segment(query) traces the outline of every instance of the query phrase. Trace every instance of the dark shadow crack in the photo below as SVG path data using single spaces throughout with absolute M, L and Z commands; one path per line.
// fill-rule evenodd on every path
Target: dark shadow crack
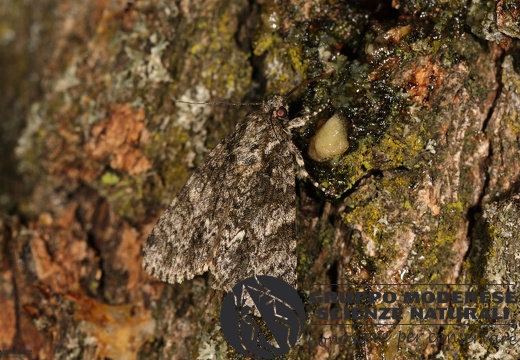
M 489 142 L 488 152 L 482 165 L 481 170 L 484 176 L 484 183 L 481 190 L 476 204 L 468 209 L 466 217 L 468 221 L 467 238 L 469 242 L 468 248 L 463 258 L 463 262 L 468 261 L 477 248 L 475 247 L 480 247 L 480 257 L 484 252 L 482 247 L 486 246 L 483 241 L 476 238 L 476 235 L 482 239 L 482 231 L 479 231 L 479 227 L 483 226 L 483 200 L 489 188 L 490 178 L 489 169 L 493 153 L 492 135 L 487 133 L 489 124 L 498 106 L 498 102 L 503 90 L 503 83 L 502 79 L 503 73 L 503 64 L 506 54 L 504 50 L 496 60 L 496 68 L 497 66 L 496 77 L 497 87 L 494 98 L 483 123 L 481 131 L 485 134 Z M 480 261 L 486 261 L 483 257 Z M 480 262 L 482 268 L 484 263 Z
M 239 18 L 238 16 L 239 22 L 234 38 L 239 48 L 242 51 L 248 54 L 249 62 L 252 69 L 252 85 L 249 90 L 245 95 L 244 100 L 247 102 L 262 102 L 266 89 L 267 79 L 265 78 L 264 63 L 265 55 L 258 56 L 254 54 L 253 41 L 257 24 L 260 23 L 260 19 L 262 7 L 252 0 L 249 0 L 247 5 L 242 9 Z
M 333 199 L 329 199 L 330 201 L 335 202 L 340 202 L 344 200 L 349 196 L 359 190 L 359 189 L 363 184 L 365 180 L 372 177 L 377 178 L 384 178 L 386 173 L 407 172 L 412 170 L 404 166 L 397 166 L 392 168 L 384 169 L 370 169 L 362 176 L 357 180 L 355 182 L 351 187 L 343 192 L 337 197 Z

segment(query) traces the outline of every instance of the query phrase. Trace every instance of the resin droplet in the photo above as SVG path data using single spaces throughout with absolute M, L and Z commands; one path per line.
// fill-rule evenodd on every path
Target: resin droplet
M 348 139 L 345 122 L 339 115 L 336 114 L 328 120 L 323 126 L 319 128 L 317 132 L 311 140 L 308 152 L 309 156 L 313 159 L 320 162 L 328 161 L 344 153 L 349 148 Z

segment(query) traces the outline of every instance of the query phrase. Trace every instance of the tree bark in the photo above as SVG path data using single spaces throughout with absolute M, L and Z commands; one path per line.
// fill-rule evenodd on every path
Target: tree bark
M 221 333 L 219 314 L 225 292 L 212 290 L 208 273 L 177 285 L 164 284 L 143 272 L 141 250 L 155 222 L 203 158 L 252 109 L 236 106 L 186 106 L 171 100 L 257 102 L 272 94 L 285 94 L 296 84 L 334 69 L 334 74 L 299 91 L 292 103 L 292 113 L 311 112 L 330 101 L 321 118 L 339 114 L 347 129 L 349 149 L 330 162 L 316 163 L 306 155 L 311 137 L 322 122 L 319 118 L 294 137 L 312 177 L 337 193 L 336 198 L 327 197 L 305 180 L 298 181 L 298 291 L 305 300 L 308 326 L 287 358 L 359 358 L 382 359 L 520 357 L 520 345 L 511 340 L 496 344 L 493 339 L 519 335 L 520 310 L 514 303 L 506 326 L 487 326 L 483 319 L 469 326 L 459 321 L 438 320 L 432 325 L 410 326 L 410 317 L 381 326 L 367 326 L 365 321 L 347 321 L 348 326 L 314 325 L 317 307 L 308 300 L 312 291 L 385 291 L 400 294 L 393 306 L 411 310 L 401 297 L 404 291 L 518 291 L 519 185 L 520 97 L 519 6 L 512 1 L 423 1 L 285 2 L 198 2 L 153 0 L 61 2 L 47 0 L 32 4 L 9 0 L 0 6 L 0 60 L 2 127 L 0 148 L 5 155 L 1 164 L 0 281 L 0 349 L 30 350 L 30 358 L 136 358 L 219 359 L 239 357 Z M 351 336 L 385 335 L 388 341 L 329 343 L 347 333 Z M 479 339 L 465 344 L 450 342 L 448 334 Z

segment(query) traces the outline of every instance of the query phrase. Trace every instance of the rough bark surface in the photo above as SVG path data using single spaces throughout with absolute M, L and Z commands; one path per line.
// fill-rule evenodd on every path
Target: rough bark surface
M 0 3 L 0 149 L 4 155 L 0 167 L 0 350 L 30 350 L 30 358 L 135 359 L 219 359 L 239 357 L 221 334 L 219 314 L 225 293 L 211 289 L 210 276 L 200 276 L 177 285 L 166 285 L 143 272 L 141 249 L 157 219 L 205 155 L 251 110 L 243 107 L 186 106 L 171 100 L 250 102 L 283 93 L 304 80 L 334 69 L 334 75 L 299 92 L 292 107 L 301 112 L 311 111 L 330 100 L 328 112 L 340 114 L 348 130 L 349 150 L 331 162 L 318 164 L 307 158 L 307 168 L 315 179 L 339 193 L 337 199 L 327 199 L 304 180 L 298 184 L 298 288 L 304 299 L 320 284 L 345 284 L 349 286 L 321 286 L 325 291 L 461 291 L 485 289 L 518 291 L 520 154 L 520 7 L 515 1 L 432 1 L 420 0 L 366 1 L 264 1 L 204 2 L 149 0 L 27 1 L 7 0 Z M 286 358 L 317 359 L 520 358 L 520 342 L 493 342 L 494 337 L 513 336 L 520 340 L 520 309 L 514 304 L 508 328 L 443 322 L 425 326 L 407 326 L 408 319 L 375 328 L 352 321 L 348 326 L 307 326 L 302 337 Z M 327 344 L 323 339 L 346 334 L 369 335 L 375 330 L 389 340 Z M 295 137 L 304 154 L 320 119 Z M 478 334 L 478 341 L 462 344 L 441 340 L 447 333 L 470 337 Z M 398 344 L 399 334 L 420 335 L 417 341 Z M 309 320 L 316 309 L 307 300 L 306 309 Z

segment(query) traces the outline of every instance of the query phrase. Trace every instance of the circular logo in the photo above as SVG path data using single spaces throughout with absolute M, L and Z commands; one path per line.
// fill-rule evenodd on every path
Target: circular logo
M 271 276 L 255 276 L 246 279 L 236 284 L 226 297 L 223 303 L 220 317 L 223 334 L 230 345 L 237 351 L 247 357 L 258 359 L 273 359 L 286 353 L 294 346 L 303 329 L 305 321 L 305 313 L 302 301 L 294 288 L 282 280 Z

